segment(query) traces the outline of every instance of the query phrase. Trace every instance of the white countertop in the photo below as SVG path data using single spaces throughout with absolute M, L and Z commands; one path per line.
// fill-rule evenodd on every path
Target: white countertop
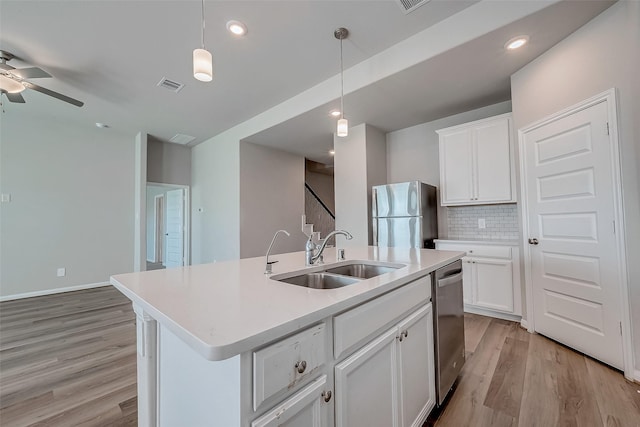
M 496 245 L 511 246 L 519 246 L 520 242 L 517 240 L 469 240 L 447 239 L 436 239 L 435 242 L 451 243 L 470 244 Z
M 407 266 L 392 272 L 337 289 L 312 289 L 271 280 L 269 276 L 264 274 L 265 257 L 261 257 L 138 273 L 120 274 L 111 277 L 110 282 L 137 305 L 208 360 L 222 360 L 252 349 L 387 292 L 464 256 L 464 252 L 372 247 L 346 248 L 346 260 L 368 260 L 403 264 Z M 304 267 L 304 251 L 271 256 L 271 260 L 279 260 L 273 267 L 273 276 L 292 271 L 307 269 L 312 272 L 318 267 Z M 335 248 L 328 248 L 324 252 L 325 268 L 335 257 Z

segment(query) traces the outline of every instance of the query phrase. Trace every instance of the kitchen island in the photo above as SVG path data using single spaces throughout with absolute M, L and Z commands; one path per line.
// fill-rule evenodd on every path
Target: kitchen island
M 433 344 L 429 273 L 464 256 L 462 252 L 370 247 L 348 248 L 346 260 L 334 265 L 362 262 L 393 266 L 390 272 L 335 289 L 314 289 L 277 281 L 299 271 L 306 273 L 328 269 L 333 263 L 304 267 L 305 252 L 276 255 L 273 275 L 265 275 L 265 257 L 113 276 L 110 282 L 132 301 L 137 317 L 138 383 L 139 426 L 244 426 L 299 425 L 411 425 L 426 416 L 433 405 Z M 335 248 L 325 250 L 325 260 L 335 259 Z

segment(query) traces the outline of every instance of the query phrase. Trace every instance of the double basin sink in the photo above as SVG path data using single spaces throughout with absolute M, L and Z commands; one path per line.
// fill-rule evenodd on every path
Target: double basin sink
M 314 269 L 314 271 L 300 271 L 287 273 L 271 277 L 272 279 L 282 282 L 299 286 L 317 289 L 334 289 L 339 288 L 394 271 L 405 266 L 401 264 L 397 264 L 368 261 L 348 261 L 336 264 L 332 264 L 320 269 Z

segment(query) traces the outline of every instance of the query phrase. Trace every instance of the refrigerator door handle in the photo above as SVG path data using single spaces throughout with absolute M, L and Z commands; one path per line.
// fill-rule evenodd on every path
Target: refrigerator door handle
M 372 216 L 373 218 L 377 218 L 378 214 L 377 209 L 377 190 L 374 186 L 374 188 L 372 188 Z M 374 245 L 376 244 L 374 241 Z

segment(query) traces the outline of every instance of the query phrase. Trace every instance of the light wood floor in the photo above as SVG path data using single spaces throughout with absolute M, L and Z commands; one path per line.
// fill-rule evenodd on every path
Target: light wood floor
M 4 427 L 25 426 L 135 426 L 137 422 L 135 320 L 129 301 L 111 286 L 90 290 L 0 303 L 0 425 Z M 439 418 L 425 424 L 440 427 L 487 426 L 524 426 L 528 427 L 565 426 L 588 427 L 595 426 L 640 427 L 640 386 L 627 382 L 620 373 L 539 335 L 530 335 L 515 323 L 468 314 L 465 318 L 467 359 L 456 389 Z
M 94 289 L 0 303 L 0 425 L 4 427 L 15 426 L 137 426 L 136 366 L 135 320 L 130 301 L 113 287 Z
M 640 427 L 640 385 L 626 381 L 621 373 L 540 335 L 529 334 L 516 323 L 465 313 L 465 335 L 467 358 L 456 389 L 435 423 L 435 427 L 490 426 L 520 426 L 533 427 L 560 426 L 595 427 L 599 426 Z M 432 420 L 425 425 L 434 425 Z

